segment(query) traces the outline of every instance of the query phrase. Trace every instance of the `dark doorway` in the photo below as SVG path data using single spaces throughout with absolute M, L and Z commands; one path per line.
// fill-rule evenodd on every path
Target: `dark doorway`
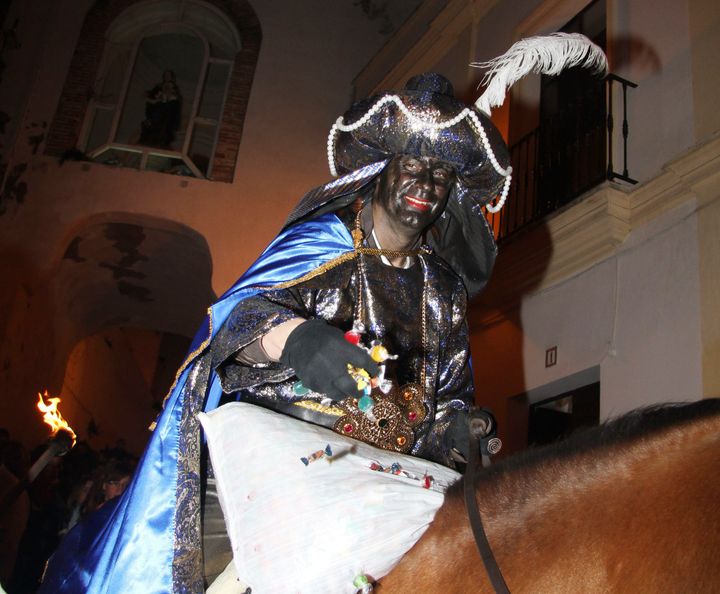
M 600 383 L 596 382 L 530 405 L 528 423 L 528 446 L 541 445 L 553 442 L 567 436 L 574 431 L 580 428 L 593 426 L 599 424 L 600 394 Z

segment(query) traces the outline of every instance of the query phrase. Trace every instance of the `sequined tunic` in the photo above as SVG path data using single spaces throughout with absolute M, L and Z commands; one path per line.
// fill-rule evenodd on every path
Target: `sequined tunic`
M 297 401 L 321 400 L 323 396 L 313 393 L 299 396 L 292 389 L 297 380 L 292 369 L 273 362 L 249 365 L 238 362 L 234 354 L 278 325 L 294 317 L 321 318 L 343 330 L 351 329 L 358 302 L 358 281 L 362 278 L 363 321 L 367 329 L 367 341 L 377 339 L 399 358 L 388 363 L 388 376 L 400 385 L 420 381 L 423 362 L 425 366 L 425 403 L 428 414 L 423 424 L 416 428 L 413 454 L 453 466 L 442 447 L 441 438 L 455 410 L 465 410 L 473 400 L 473 386 L 468 360 L 468 335 L 465 317 L 466 293 L 463 283 L 440 259 L 430 253 L 415 257 L 413 265 L 406 270 L 382 264 L 379 257 L 363 255 L 363 274 L 355 261 L 345 262 L 316 277 L 288 288 L 270 289 L 237 305 L 214 340 L 212 358 L 225 393 L 252 402 L 323 425 L 332 426 L 336 419 L 331 415 L 293 405 Z M 423 297 L 425 301 L 425 341 L 422 329 Z

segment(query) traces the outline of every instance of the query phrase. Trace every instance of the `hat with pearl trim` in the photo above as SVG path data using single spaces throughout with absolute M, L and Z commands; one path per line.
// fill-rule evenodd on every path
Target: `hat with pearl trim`
M 479 292 L 485 284 L 492 268 L 497 250 L 482 208 L 495 213 L 502 208 L 510 187 L 512 170 L 506 144 L 489 118 L 491 107 L 502 105 L 508 87 L 530 72 L 556 74 L 567 67 L 578 65 L 604 72 L 607 64 L 602 50 L 583 35 L 557 33 L 549 36 L 524 39 L 513 45 L 507 53 L 488 62 L 472 65 L 489 69 L 485 79 L 486 90 L 473 106 L 467 106 L 455 97 L 451 83 L 438 73 L 426 73 L 411 78 L 402 91 L 382 93 L 357 102 L 332 125 L 327 144 L 328 161 L 331 174 L 340 178 L 308 193 L 288 218 L 287 224 L 345 207 L 397 156 L 434 157 L 452 165 L 456 172 L 456 180 L 445 210 L 428 231 L 426 241 L 463 279 L 471 296 Z
M 465 193 L 472 191 L 475 201 L 482 204 L 489 202 L 501 191 L 507 192 L 511 177 L 507 148 L 500 134 L 487 116 L 473 106 L 467 106 L 454 97 L 453 87 L 447 79 L 437 73 L 425 73 L 411 78 L 399 93 L 386 93 L 358 102 L 333 125 L 328 140 L 328 156 L 331 173 L 335 175 L 348 173 L 368 164 L 397 155 L 411 155 L 417 157 L 434 157 L 455 166 L 457 184 Z

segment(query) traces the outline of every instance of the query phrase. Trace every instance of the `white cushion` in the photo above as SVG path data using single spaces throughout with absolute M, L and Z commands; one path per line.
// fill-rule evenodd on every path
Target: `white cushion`
M 453 470 L 426 460 L 379 449 L 314 425 L 246 403 L 230 403 L 199 417 L 206 433 L 220 501 L 225 517 L 238 575 L 251 586 L 254 594 L 306 593 L 351 594 L 357 591 L 353 581 L 360 573 L 377 580 L 387 574 L 425 531 L 443 501 L 445 489 L 460 476 Z M 370 467 L 390 469 L 394 463 L 400 464 L 400 474 L 374 470 Z M 310 459 L 314 452 L 323 452 L 314 461 Z M 328 445 L 332 455 L 325 454 Z

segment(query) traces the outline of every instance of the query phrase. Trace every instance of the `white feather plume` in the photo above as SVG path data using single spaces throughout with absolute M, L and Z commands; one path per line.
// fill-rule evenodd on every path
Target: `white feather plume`
M 601 48 L 585 36 L 577 33 L 562 33 L 558 32 L 547 36 L 530 37 L 516 42 L 506 53 L 487 62 L 475 62 L 470 65 L 488 70 L 482 82 L 487 88 L 474 105 L 489 115 L 492 107 L 499 106 L 504 102 L 507 89 L 520 79 L 531 72 L 557 76 L 565 68 L 581 66 L 603 74 L 607 71 L 607 59 Z

